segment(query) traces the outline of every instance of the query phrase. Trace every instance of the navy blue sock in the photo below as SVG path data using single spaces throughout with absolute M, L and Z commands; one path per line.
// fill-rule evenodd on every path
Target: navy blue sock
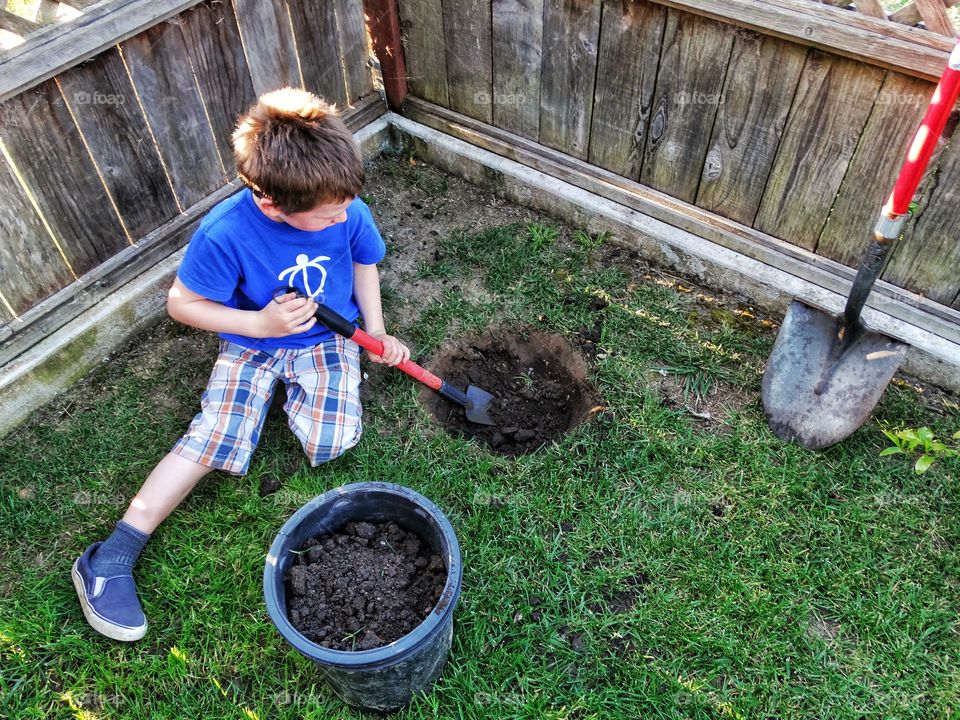
M 90 560 L 91 569 L 97 576 L 108 577 L 119 575 L 130 574 L 143 548 L 151 535 L 144 533 L 124 521 L 120 520 L 111 536 L 96 550 Z

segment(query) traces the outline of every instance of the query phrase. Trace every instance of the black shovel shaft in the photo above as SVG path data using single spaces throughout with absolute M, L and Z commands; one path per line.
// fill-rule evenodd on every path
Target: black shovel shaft
M 859 326 L 861 313 L 868 297 L 883 267 L 884 262 L 893 242 L 886 239 L 881 240 L 874 238 L 870 243 L 862 259 L 843 313 L 843 326 L 849 331 Z
M 471 409 L 472 403 L 466 394 L 454 386 L 443 380 L 441 386 L 436 392 L 448 400 L 466 409 Z

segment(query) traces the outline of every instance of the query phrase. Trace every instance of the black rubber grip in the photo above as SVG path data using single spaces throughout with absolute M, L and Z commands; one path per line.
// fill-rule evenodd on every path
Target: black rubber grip
M 334 332 L 350 340 L 356 332 L 357 328 L 354 324 L 328 307 L 319 303 L 315 314 L 319 322 Z

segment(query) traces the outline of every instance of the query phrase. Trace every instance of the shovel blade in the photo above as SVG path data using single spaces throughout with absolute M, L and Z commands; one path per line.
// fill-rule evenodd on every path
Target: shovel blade
M 487 425 L 495 425 L 489 415 L 491 403 L 496 399 L 495 396 L 471 384 L 467 389 L 468 404 L 464 408 L 466 417 L 470 422 Z
M 821 449 L 841 441 L 859 428 L 872 411 L 906 354 L 907 346 L 880 333 L 865 331 L 855 342 L 837 353 L 841 319 L 794 301 L 789 308 L 765 369 L 762 386 L 762 400 L 767 421 L 773 432 L 779 437 L 811 449 Z

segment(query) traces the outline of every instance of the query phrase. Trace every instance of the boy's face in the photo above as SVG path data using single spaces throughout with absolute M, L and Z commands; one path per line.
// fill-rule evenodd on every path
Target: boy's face
M 310 210 L 292 213 L 286 213 L 276 206 L 270 198 L 259 198 L 255 196 L 254 198 L 258 206 L 270 219 L 287 224 L 302 231 L 315 232 L 345 221 L 347 217 L 346 212 L 347 207 L 353 202 L 354 198 L 337 203 L 321 203 Z

